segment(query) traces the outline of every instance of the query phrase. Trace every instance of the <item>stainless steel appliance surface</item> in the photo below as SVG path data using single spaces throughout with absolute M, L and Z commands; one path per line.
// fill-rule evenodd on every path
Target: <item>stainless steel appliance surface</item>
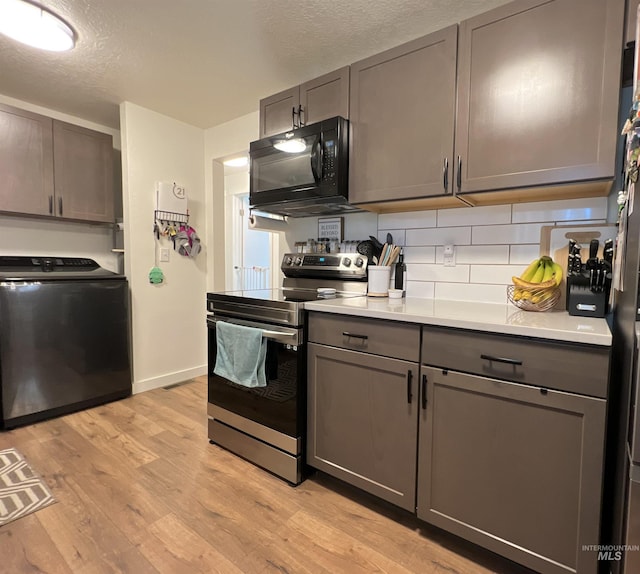
M 129 355 L 129 338 L 128 287 L 126 278 L 101 268 L 95 261 L 87 258 L 0 256 L 0 428 L 8 428 L 41 420 L 131 395 L 131 373 Z
M 306 419 L 306 317 L 304 309 L 305 302 L 320 299 L 365 296 L 367 288 L 366 277 L 367 259 L 356 254 L 324 256 L 295 254 L 288 254 L 283 257 L 282 269 L 285 276 L 282 289 L 274 289 L 207 293 L 208 357 L 208 436 L 211 441 L 247 459 L 293 484 L 299 484 L 304 478 Z M 217 355 L 217 333 L 216 324 L 220 321 L 234 323 L 260 329 L 267 346 L 265 365 L 266 387 L 248 388 L 218 376 L 214 372 Z M 355 259 L 353 263 L 346 264 L 345 259 Z M 356 267 L 355 258 L 360 260 Z M 318 276 L 319 265 L 322 273 Z M 356 272 L 350 270 L 352 264 Z
M 349 123 L 344 118 L 336 117 L 250 143 L 250 205 L 260 211 L 293 217 L 301 217 L 361 211 L 348 203 L 348 169 Z

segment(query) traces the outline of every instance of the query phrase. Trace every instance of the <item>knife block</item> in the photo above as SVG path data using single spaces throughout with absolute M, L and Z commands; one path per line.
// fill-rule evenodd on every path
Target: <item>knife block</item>
M 595 292 L 590 289 L 590 279 L 588 275 L 574 275 L 567 277 L 566 306 L 568 313 L 573 316 L 596 317 L 602 318 L 606 314 L 608 305 L 610 285 L 610 279 L 607 279 L 605 289 L 601 292 Z

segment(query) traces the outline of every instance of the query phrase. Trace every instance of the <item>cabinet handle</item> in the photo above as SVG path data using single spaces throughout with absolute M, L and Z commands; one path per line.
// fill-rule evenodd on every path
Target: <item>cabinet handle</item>
M 49 208 L 49 214 L 53 214 L 53 197 L 51 194 L 49 197 L 49 204 L 48 202 Z
M 408 370 L 407 373 L 407 400 L 408 404 L 412 404 L 412 382 L 413 374 L 412 370 Z
M 296 109 L 294 105 L 292 108 L 292 128 L 296 128 L 300 127 L 296 124 Z
M 302 105 L 299 105 L 298 110 L 299 127 L 302 127 L 306 125 L 306 121 L 303 121 L 303 115 L 305 111 Z
M 447 193 L 448 191 L 448 158 L 444 158 L 443 173 L 443 182 L 444 192 Z
M 58 203 L 59 215 L 62 216 L 63 214 L 63 198 L 61 197 L 58 198 Z
M 355 334 L 347 332 L 342 332 L 343 336 L 350 338 L 356 338 L 364 340 L 367 340 L 368 338 L 369 337 L 365 335 Z
M 457 187 L 459 193 L 461 191 L 462 177 L 462 160 L 460 155 L 458 155 L 458 160 L 457 181 Z
M 427 375 L 423 373 L 422 380 L 421 398 L 422 404 L 422 409 L 426 411 L 427 405 Z
M 491 361 L 504 363 L 514 365 L 521 365 L 524 363 L 520 360 L 515 359 L 500 357 L 496 357 L 488 355 L 481 354 L 481 359 Z

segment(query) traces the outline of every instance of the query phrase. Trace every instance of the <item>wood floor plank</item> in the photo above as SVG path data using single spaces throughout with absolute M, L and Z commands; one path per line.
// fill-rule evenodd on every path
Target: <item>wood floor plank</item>
M 10 574 L 27 574 L 40 573 L 73 574 L 72 570 L 68 565 L 58 547 L 49 535 L 46 529 L 38 519 L 36 515 L 42 513 L 47 509 L 43 509 L 36 514 L 31 514 L 0 527 L 0 571 Z
M 337 528 L 331 523 L 316 518 L 307 512 L 300 511 L 287 521 L 285 527 L 290 531 L 289 540 L 293 539 L 295 545 L 303 545 L 311 559 L 331 572 L 344 572 L 348 571 L 354 574 L 365 574 L 371 572 L 386 572 L 396 574 L 410 574 L 410 571 L 370 546 Z M 424 570 L 425 574 L 432 571 Z
M 116 425 L 106 418 L 99 415 L 95 408 L 77 413 L 68 419 L 68 424 L 80 434 L 94 443 L 100 448 L 118 458 L 123 457 L 130 464 L 137 466 L 153 461 L 158 457 L 146 449 L 130 435 L 119 430 Z
M 527 570 L 425 524 L 412 515 L 319 472 L 295 488 L 207 440 L 206 378 L 202 377 L 186 384 L 146 392 L 115 402 L 0 434 L 0 448 L 17 447 L 50 487 L 58 503 L 0 528 L 0 572 L 11 574 L 114 574 L 191 574 L 215 572 L 234 574 L 344 574 L 375 572 L 399 574 L 522 574 Z
M 161 574 L 171 574 L 179 571 L 207 574 L 243 574 L 243 571 L 222 553 L 214 548 L 204 539 L 194 531 L 187 527 L 174 514 L 170 514 L 153 523 L 148 531 L 148 536 L 139 547 L 141 551 Z

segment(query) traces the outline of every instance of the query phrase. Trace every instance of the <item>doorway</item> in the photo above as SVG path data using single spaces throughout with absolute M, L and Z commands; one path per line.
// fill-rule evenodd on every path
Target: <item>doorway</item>
M 249 211 L 249 178 L 248 165 L 235 166 L 224 163 L 224 180 L 226 220 L 226 269 L 225 290 L 232 291 L 255 289 L 269 289 L 278 287 L 278 276 L 274 271 L 279 263 L 275 261 L 279 248 L 277 234 L 250 229 L 248 225 Z

